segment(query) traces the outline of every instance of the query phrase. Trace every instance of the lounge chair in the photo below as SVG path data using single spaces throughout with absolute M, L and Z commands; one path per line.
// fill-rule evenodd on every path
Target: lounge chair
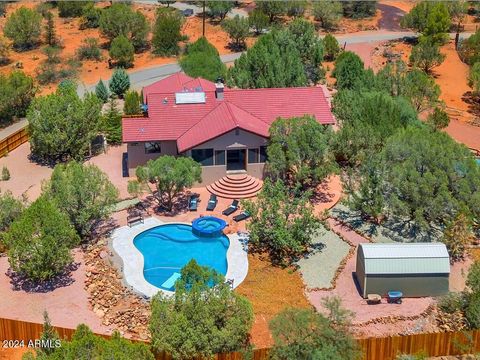
M 199 199 L 198 195 L 193 195 L 189 197 L 188 204 L 189 211 L 197 211 Z
M 207 206 L 206 210 L 209 211 L 213 211 L 215 208 L 217 204 L 218 200 L 217 201 L 217 196 L 213 194 L 211 194 Z
M 221 213 L 226 216 L 227 216 L 231 214 L 237 210 L 238 209 L 239 201 L 237 200 L 233 200 L 231 205 Z
M 233 217 L 233 220 L 237 222 L 242 221 L 247 219 L 251 216 L 248 212 L 244 211 L 243 210 L 240 214 Z

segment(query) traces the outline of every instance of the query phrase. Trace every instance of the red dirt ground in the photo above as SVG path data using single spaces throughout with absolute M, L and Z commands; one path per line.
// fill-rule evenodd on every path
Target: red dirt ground
M 21 360 L 23 355 L 29 351 L 27 348 L 10 349 L 6 349 L 0 348 L 0 360 Z

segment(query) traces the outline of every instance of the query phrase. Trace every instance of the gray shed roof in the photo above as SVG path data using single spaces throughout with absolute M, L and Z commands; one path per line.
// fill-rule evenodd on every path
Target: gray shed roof
M 450 265 L 449 256 L 445 245 L 441 243 L 423 243 L 391 244 L 369 243 L 360 245 L 359 251 L 362 251 L 365 264 L 365 274 L 443 274 L 450 273 Z

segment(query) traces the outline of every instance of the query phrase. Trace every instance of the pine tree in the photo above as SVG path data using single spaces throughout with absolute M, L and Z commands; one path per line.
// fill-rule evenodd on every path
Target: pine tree
M 47 12 L 45 16 L 47 22 L 45 26 L 45 42 L 50 46 L 54 46 L 58 43 L 57 42 L 54 19 L 53 15 L 51 12 Z
M 107 102 L 110 95 L 109 91 L 106 86 L 104 82 L 100 78 L 100 80 L 96 86 L 95 89 L 95 93 L 98 98 L 104 103 L 106 103 Z
M 44 323 L 43 324 L 43 330 L 40 339 L 44 342 L 50 345 L 59 339 L 59 335 L 55 329 L 51 324 L 51 320 L 50 319 L 47 311 L 44 311 L 43 314 Z M 37 350 L 40 354 L 49 355 L 55 351 L 55 347 L 51 346 L 42 346 Z
M 122 134 L 121 121 L 122 117 L 120 113 L 117 108 L 117 104 L 115 99 L 111 98 L 108 105 L 108 109 L 103 118 L 103 128 L 106 135 L 107 140 L 109 144 L 120 144 L 122 140 Z
M 124 114 L 127 115 L 136 115 L 141 113 L 140 106 L 140 96 L 137 91 L 131 90 L 126 93 L 125 97 L 124 110 Z
M 109 84 L 110 91 L 115 94 L 119 97 L 122 98 L 123 94 L 129 89 L 130 85 L 130 80 L 128 75 L 124 69 L 122 68 L 117 68 L 113 74 Z

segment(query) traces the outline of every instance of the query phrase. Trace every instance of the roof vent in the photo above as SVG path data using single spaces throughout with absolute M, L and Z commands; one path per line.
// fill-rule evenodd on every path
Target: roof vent
M 167 103 L 168 105 L 168 99 L 166 96 L 162 101 L 162 103 L 166 105 Z
M 224 84 L 220 82 L 216 82 L 215 85 L 216 89 L 215 90 L 215 95 L 217 100 L 223 100 L 224 98 Z

